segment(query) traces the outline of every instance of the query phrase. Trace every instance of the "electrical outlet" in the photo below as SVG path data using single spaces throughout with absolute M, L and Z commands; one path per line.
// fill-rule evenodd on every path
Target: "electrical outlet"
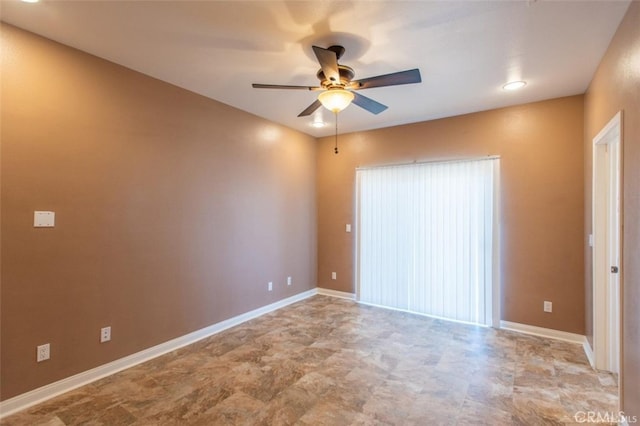
M 101 328 L 100 337 L 100 342 L 102 343 L 107 342 L 111 340 L 111 328 L 112 327 L 109 326 Z
M 288 277 L 287 278 L 287 285 L 290 286 L 292 285 L 292 277 L 290 276 Z
M 273 282 L 269 282 L 268 285 L 268 291 L 272 291 L 273 289 Z
M 332 272 L 331 276 L 332 278 L 332 280 L 336 280 L 337 278 L 337 274 L 336 272 Z
M 37 346 L 37 362 L 41 362 L 50 359 L 50 344 L 48 343 L 43 345 Z
M 544 312 L 552 313 L 552 302 L 550 301 L 544 301 L 544 305 L 543 306 Z

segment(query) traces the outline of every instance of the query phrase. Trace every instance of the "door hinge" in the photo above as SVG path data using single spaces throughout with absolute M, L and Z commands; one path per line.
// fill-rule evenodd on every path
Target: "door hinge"
M 611 273 L 617 273 L 619 272 L 619 268 L 616 266 L 611 266 Z

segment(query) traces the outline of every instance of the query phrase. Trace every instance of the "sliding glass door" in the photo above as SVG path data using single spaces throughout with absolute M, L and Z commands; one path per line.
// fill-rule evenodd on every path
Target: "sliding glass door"
M 492 325 L 493 284 L 496 277 L 497 231 L 496 209 L 498 158 L 480 160 L 418 164 L 362 169 L 357 171 L 358 199 L 358 237 L 357 264 L 358 298 L 362 302 L 460 321 L 488 325 Z

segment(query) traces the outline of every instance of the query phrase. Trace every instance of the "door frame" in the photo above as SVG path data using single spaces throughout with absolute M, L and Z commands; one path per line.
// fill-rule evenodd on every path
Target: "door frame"
M 592 256 L 593 296 L 593 351 L 595 368 L 619 373 L 621 350 L 621 299 L 622 271 L 621 258 L 622 246 L 621 242 L 622 234 L 621 201 L 622 111 L 619 111 L 593 139 L 592 224 L 593 239 Z M 614 275 L 611 271 L 612 266 L 618 266 L 618 272 Z

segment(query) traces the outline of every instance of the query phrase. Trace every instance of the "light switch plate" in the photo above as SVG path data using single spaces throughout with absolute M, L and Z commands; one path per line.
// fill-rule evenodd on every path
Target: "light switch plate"
M 49 211 L 34 211 L 34 227 L 54 227 L 55 223 L 55 212 Z
M 349 233 L 351 232 L 351 224 L 346 224 L 346 232 Z

